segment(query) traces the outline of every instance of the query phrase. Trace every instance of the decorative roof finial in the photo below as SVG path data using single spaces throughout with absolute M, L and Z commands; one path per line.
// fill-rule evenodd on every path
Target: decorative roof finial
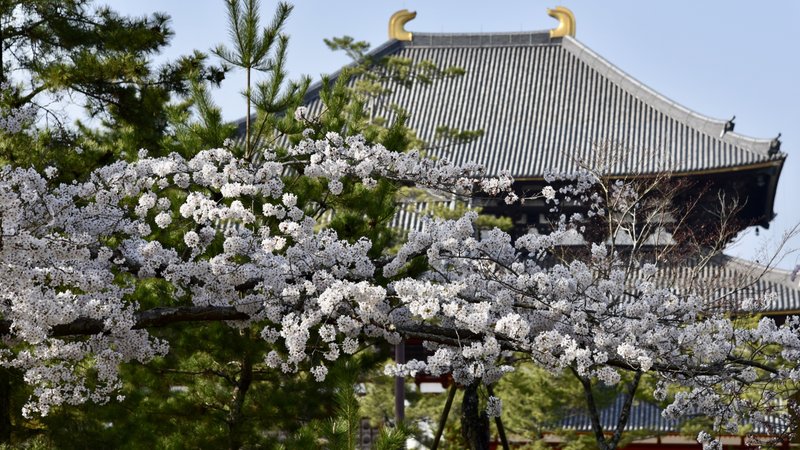
M 735 126 L 735 122 L 736 116 L 734 115 L 731 119 L 724 124 L 723 129 L 722 129 L 720 134 L 720 138 L 722 138 L 726 133 L 734 131 Z
M 557 28 L 550 30 L 550 38 L 556 38 L 563 37 L 567 35 L 574 37 L 576 30 L 576 24 L 574 15 L 571 10 L 562 6 L 555 7 L 557 8 L 547 10 L 548 15 L 559 20 L 559 24 Z
M 778 133 L 778 134 L 775 138 L 770 141 L 770 145 L 768 151 L 768 156 L 772 156 L 776 154 L 780 151 L 781 146 L 781 142 L 780 138 L 782 133 Z
M 389 32 L 389 39 L 394 39 L 402 41 L 411 41 L 413 37 L 412 33 L 405 30 L 404 25 L 409 21 L 416 17 L 416 12 L 411 12 L 405 9 L 403 9 L 393 14 L 390 19 L 388 28 Z

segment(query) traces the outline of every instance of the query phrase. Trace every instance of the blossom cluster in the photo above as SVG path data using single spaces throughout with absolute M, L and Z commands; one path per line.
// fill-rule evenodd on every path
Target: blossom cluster
M 232 326 L 257 328 L 265 341 L 276 345 L 263 359 L 267 366 L 288 373 L 308 369 L 316 380 L 325 379 L 329 364 L 375 339 L 396 343 L 406 336 L 425 339 L 431 357 L 386 368 L 389 374 L 451 373 L 457 383 L 494 383 L 513 368 L 511 357 L 515 352 L 554 372 L 571 369 L 580 376 L 616 385 L 624 371 L 654 373 L 664 386 L 682 388 L 667 413 L 676 415 L 699 411 L 718 417 L 723 425 L 756 418 L 752 403 L 727 401 L 753 383 L 768 386 L 800 382 L 800 320 L 792 317 L 780 326 L 767 317 L 754 328 L 742 328 L 725 315 L 708 310 L 701 292 L 678 292 L 657 282 L 657 265 L 627 257 L 613 249 L 614 240 L 590 242 L 585 257 L 554 258 L 565 234 L 582 232 L 591 217 L 616 218 L 615 208 L 628 208 L 637 198 L 634 188 L 623 184 L 609 189 L 611 202 L 592 191 L 599 179 L 586 173 L 573 176 L 568 187 L 545 188 L 540 196 L 553 205 L 583 203 L 594 215 L 562 215 L 552 235 L 527 234 L 516 239 L 499 229 L 477 233 L 474 212 L 456 220 L 429 220 L 422 231 L 411 232 L 396 252 L 371 258 L 369 239 L 345 240 L 318 222 L 320 204 L 311 203 L 287 178 L 302 176 L 321 181 L 331 196 L 340 195 L 356 182 L 369 189 L 378 178 L 463 195 L 481 191 L 491 195 L 508 195 L 514 181 L 507 175 L 487 179 L 481 166 L 429 159 L 416 152 L 398 153 L 360 139 L 330 134 L 324 140 L 304 140 L 283 155 L 267 150 L 257 162 L 238 158 L 226 149 L 206 150 L 187 160 L 177 154 L 154 159 L 141 152 L 138 162 L 116 162 L 95 171 L 86 181 L 59 185 L 31 169 L 0 169 L 0 261 L 6 270 L 0 278 L 0 318 L 8 324 L 0 365 L 20 369 L 35 390 L 26 412 L 45 414 L 54 404 L 108 401 L 119 384 L 118 364 L 127 361 L 146 362 L 168 351 L 168 344 L 150 336 L 139 324 L 142 311 L 133 294 L 138 281 L 159 278 L 174 288 L 164 307 L 232 308 L 248 318 L 229 322 Z M 403 268 L 422 259 L 428 269 L 421 277 L 405 277 Z M 83 324 L 92 325 L 89 339 L 75 339 Z M 489 414 L 500 414 L 501 403 L 491 400 Z M 777 367 L 767 374 L 765 363 Z
M 1 215 L 0 259 L 5 270 L 0 281 L 0 318 L 6 326 L 0 364 L 24 371 L 26 382 L 36 387 L 26 413 L 46 414 L 53 405 L 107 400 L 119 386 L 117 368 L 122 361 L 146 361 L 166 353 L 168 344 L 153 338 L 137 326 L 139 307 L 133 294 L 138 281 L 157 277 L 173 285 L 176 296 L 165 304 L 201 307 L 232 307 L 251 318 L 237 326 L 260 326 L 266 341 L 281 341 L 287 352 L 267 356 L 265 363 L 290 373 L 311 360 L 322 360 L 312 373 L 321 380 L 326 374 L 325 363 L 358 350 L 362 337 L 379 337 L 397 342 L 399 335 L 392 324 L 392 305 L 384 287 L 371 284 L 376 264 L 366 255 L 372 244 L 365 238 L 352 243 L 339 238 L 333 230 L 323 229 L 298 205 L 298 194 L 285 191 L 285 171 L 305 158 L 306 175 L 334 183 L 348 176 L 369 183 L 370 179 L 389 177 L 430 187 L 468 192 L 483 186 L 495 193 L 510 186 L 510 178 L 479 178 L 480 168 L 431 161 L 419 155 L 391 152 L 380 146 L 369 146 L 363 141 L 330 135 L 324 141 L 304 141 L 281 162 L 268 151 L 262 161 L 256 163 L 236 158 L 226 149 L 202 151 L 189 161 L 175 154 L 162 158 L 150 158 L 141 150 L 137 163 L 117 162 L 96 170 L 86 181 L 54 186 L 51 173 L 11 167 L 0 168 L 0 200 L 4 206 Z M 164 242 L 160 230 L 178 231 L 184 236 L 177 242 Z M 91 339 L 71 339 L 69 333 L 82 334 L 78 323 L 90 328 Z M 86 367 L 96 369 L 88 380 Z
M 4 110 L 0 110 L 0 131 L 10 134 L 19 133 L 36 119 L 36 107 L 29 105 L 25 105 L 17 108 L 11 108 Z M 0 92 L 7 91 L 11 89 L 10 83 L 6 82 L 0 83 Z

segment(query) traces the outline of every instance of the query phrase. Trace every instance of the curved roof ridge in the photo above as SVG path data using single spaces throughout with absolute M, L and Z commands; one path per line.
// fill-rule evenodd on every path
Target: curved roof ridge
M 727 121 L 707 116 L 672 100 L 630 75 L 573 37 L 565 36 L 561 43 L 562 47 L 614 82 L 659 110 L 690 127 L 697 129 L 712 137 L 753 152 L 761 156 L 770 157 L 768 153 L 772 139 L 754 138 L 731 131 L 719 137 Z M 777 155 L 786 156 L 781 151 Z
M 541 34 L 547 34 L 549 37 L 549 30 L 523 30 L 519 31 L 491 31 L 469 32 L 414 32 L 414 37 L 425 35 L 431 35 L 435 36 L 446 35 L 469 36 L 478 35 L 476 36 L 491 35 L 518 35 Z
M 517 47 L 547 45 L 558 45 L 561 39 L 551 39 L 548 30 L 540 31 L 498 32 L 449 33 L 447 32 L 433 33 L 413 32 L 413 40 L 402 42 L 406 47 Z

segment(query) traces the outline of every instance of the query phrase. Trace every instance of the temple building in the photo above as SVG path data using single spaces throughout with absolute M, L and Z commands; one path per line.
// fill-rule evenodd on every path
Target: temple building
M 490 176 L 507 170 L 515 177 L 517 191 L 541 191 L 547 171 L 572 172 L 594 158 L 600 148 L 614 153 L 604 169 L 607 175 L 620 178 L 651 177 L 666 171 L 672 179 L 684 179 L 691 188 L 684 196 L 707 196 L 703 201 L 714 202 L 721 194 L 742 200 L 734 218 L 738 232 L 755 225 L 768 227 L 774 216 L 773 205 L 780 175 L 786 157 L 778 137 L 761 139 L 737 134 L 734 121 L 710 118 L 670 100 L 624 72 L 575 38 L 575 18 L 567 8 L 559 7 L 548 12 L 560 22 L 554 30 L 505 33 L 425 33 L 405 30 L 406 23 L 417 15 L 404 10 L 393 15 L 389 24 L 389 40 L 366 55 L 372 60 L 395 56 L 415 62 L 429 61 L 438 67 L 462 67 L 464 75 L 405 86 L 389 81 L 387 95 L 369 106 L 371 114 L 392 120 L 396 106 L 410 113 L 407 124 L 429 147 L 425 150 L 430 156 L 460 163 L 475 162 L 485 166 Z M 741 300 L 772 291 L 765 313 L 779 316 L 800 313 L 800 276 L 719 253 L 703 268 L 700 282 L 721 290 L 729 280 L 748 280 L 736 294 Z M 640 402 L 633 410 L 626 430 L 651 430 L 653 436 L 626 448 L 697 449 L 699 444 L 678 435 L 678 424 L 662 419 L 657 406 Z M 541 201 L 508 208 L 501 200 L 475 199 L 485 212 L 512 217 L 514 234 L 543 231 L 547 206 Z M 479 138 L 439 145 L 441 127 L 457 130 L 482 130 Z M 411 206 L 400 211 L 397 224 L 407 229 L 418 227 L 424 208 Z M 565 418 L 560 427 L 581 433 L 592 431 L 588 418 L 578 415 Z M 312 115 L 323 111 L 319 83 L 310 88 L 305 101 Z M 731 436 L 724 441 L 725 448 L 744 448 L 741 436 Z M 707 219 L 699 212 L 691 218 L 698 226 Z M 614 417 L 612 403 L 602 417 Z M 551 437 L 557 447 L 557 435 Z
M 389 40 L 371 51 L 366 57 L 374 62 L 386 57 L 404 58 L 414 63 L 427 61 L 440 68 L 456 67 L 464 70 L 463 76 L 443 78 L 432 83 L 413 83 L 407 86 L 389 80 L 385 95 L 369 106 L 372 116 L 394 119 L 396 106 L 410 113 L 406 124 L 427 144 L 426 154 L 458 163 L 476 162 L 485 166 L 489 176 L 508 170 L 515 178 L 517 192 L 537 192 L 545 185 L 544 176 L 549 171 L 569 173 L 594 160 L 599 148 L 614 155 L 604 168 L 607 175 L 621 178 L 646 177 L 668 172 L 671 178 L 687 180 L 686 198 L 705 195 L 707 204 L 718 202 L 720 193 L 740 201 L 734 219 L 738 232 L 752 226 L 769 227 L 779 179 L 786 157 L 778 137 L 758 139 L 736 133 L 734 120 L 721 120 L 704 116 L 657 93 L 575 39 L 575 18 L 569 10 L 560 6 L 548 12 L 560 22 L 554 30 L 504 33 L 426 33 L 405 31 L 405 24 L 417 15 L 405 10 L 395 13 L 389 21 Z M 707 279 L 725 280 L 753 277 L 753 285 L 739 293 L 742 297 L 769 290 L 777 294 L 766 307 L 769 313 L 779 315 L 800 312 L 800 275 L 720 254 L 706 270 Z M 519 207 L 507 207 L 501 199 L 475 199 L 485 212 L 512 217 L 514 224 L 513 236 L 532 231 L 546 232 L 544 216 L 547 210 L 542 202 L 529 202 Z M 437 131 L 443 127 L 456 130 L 481 130 L 482 136 L 463 142 L 443 142 Z M 397 224 L 406 229 L 418 228 L 424 207 L 412 207 L 399 211 Z M 311 86 L 304 100 L 312 115 L 322 112 L 321 82 Z M 691 218 L 699 225 L 709 220 L 700 211 Z M 340 72 L 330 75 L 333 82 Z

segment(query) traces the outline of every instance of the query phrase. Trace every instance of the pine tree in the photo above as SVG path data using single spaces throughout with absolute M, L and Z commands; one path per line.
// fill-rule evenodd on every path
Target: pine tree
M 271 99 L 275 101 L 283 81 L 283 64 L 289 38 L 281 33 L 282 28 L 292 9 L 290 5 L 282 2 L 278 4 L 273 20 L 268 27 L 260 29 L 259 0 L 225 0 L 228 11 L 229 31 L 233 46 L 232 50 L 220 44 L 212 52 L 227 63 L 246 70 L 246 84 L 243 94 L 246 100 L 245 131 L 244 141 L 245 155 L 251 156 L 252 139 L 251 128 L 251 106 L 254 96 L 251 85 L 252 71 L 260 71 L 272 74 L 273 83 L 259 84 L 259 91 L 266 101 L 270 97 L 267 93 L 271 87 L 274 95 Z M 284 111 L 291 103 L 296 90 L 283 100 L 287 101 L 279 111 Z M 269 111 L 274 114 L 278 111 Z
M 34 107 L 38 118 L 34 132 L 0 136 L 0 162 L 42 169 L 48 165 L 59 168 L 62 180 L 78 177 L 95 167 L 126 155 L 131 158 L 139 148 L 147 148 L 158 154 L 160 141 L 166 132 L 168 104 L 177 97 L 188 95 L 192 81 L 209 80 L 219 83 L 224 77 L 223 69 L 205 66 L 206 56 L 198 51 L 156 68 L 151 59 L 167 45 L 173 33 L 168 24 L 169 16 L 158 14 L 137 18 L 121 16 L 108 7 L 94 5 L 92 0 L 3 0 L 0 4 L 0 79 L 4 87 L 0 108 Z M 67 99 L 82 108 L 91 121 L 80 121 L 74 127 L 69 118 L 75 110 L 67 108 Z

